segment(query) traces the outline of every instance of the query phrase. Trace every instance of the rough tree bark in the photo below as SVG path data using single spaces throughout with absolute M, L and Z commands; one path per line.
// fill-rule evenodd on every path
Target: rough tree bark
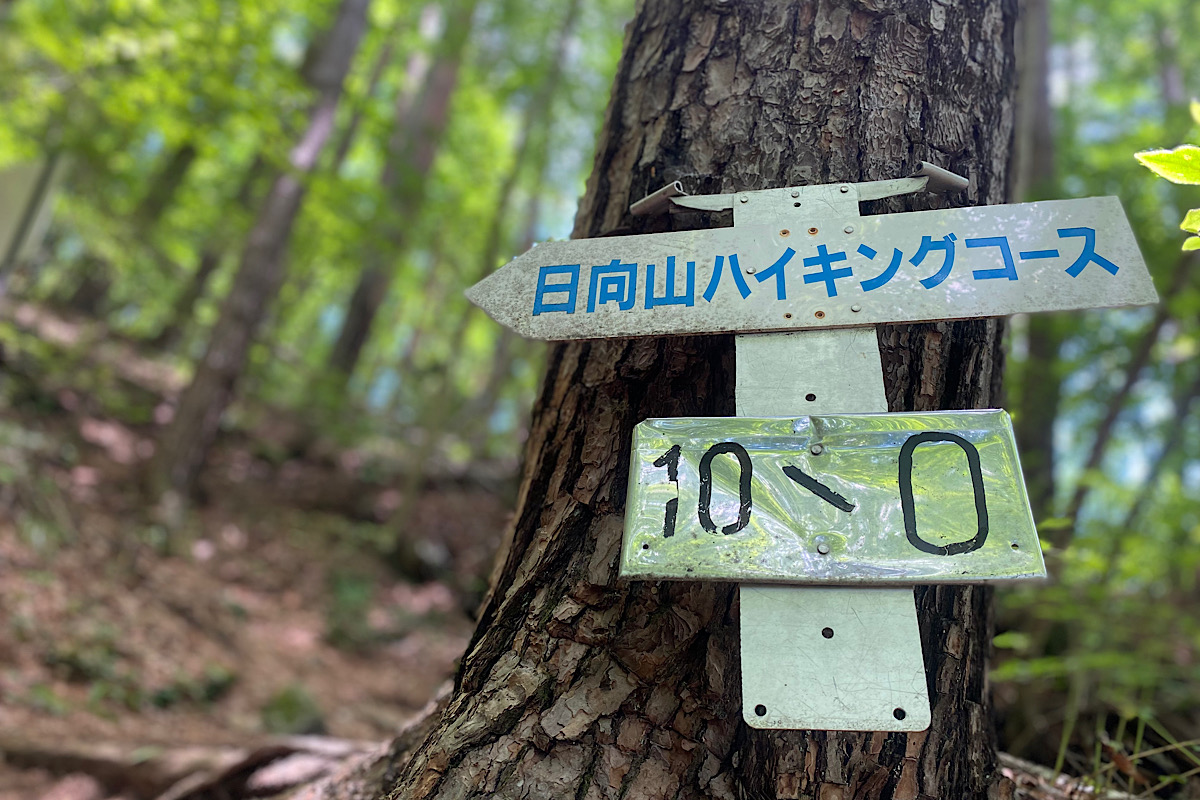
M 306 68 L 307 79 L 319 91 L 305 131 L 289 156 L 290 170 L 276 177 L 246 242 L 237 274 L 226 297 L 203 359 L 197 366 L 193 380 L 181 396 L 174 419 L 159 439 L 157 452 L 148 476 L 156 492 L 175 491 L 181 498 L 189 494 L 218 430 L 221 418 L 233 398 L 235 385 L 241 376 L 251 347 L 269 304 L 277 294 L 285 276 L 287 242 L 307 189 L 302 177 L 312 170 L 332 131 L 343 84 L 367 25 L 366 13 L 370 0 L 342 0 L 332 25 L 321 45 L 309 51 L 313 58 Z
M 922 587 L 916 591 L 934 714 L 930 731 L 914 734 L 752 731 L 741 722 L 737 590 L 732 584 L 620 581 L 616 569 L 632 426 L 646 417 L 733 414 L 733 350 L 730 336 L 572 342 L 553 348 L 533 419 L 516 519 L 444 715 L 386 787 L 392 798 L 697 798 L 702 797 L 955 798 L 1011 796 L 1011 784 L 996 776 L 985 672 L 990 629 L 989 593 L 977 587 Z M 799 4 L 785 0 L 659 0 L 641 3 L 629 29 L 592 176 L 577 216 L 576 237 L 644 229 L 627 215 L 628 203 L 678 177 L 693 191 L 726 192 L 788 185 L 897 177 L 925 158 L 972 177 L 972 187 L 960 203 L 1002 203 L 1010 141 L 1015 1 L 997 0 L 950 4 L 929 0 Z M 994 402 L 1001 370 L 999 320 L 883 327 L 879 336 L 892 410 L 981 407 Z M 876 204 L 872 211 L 928 207 L 936 201 L 920 198 Z

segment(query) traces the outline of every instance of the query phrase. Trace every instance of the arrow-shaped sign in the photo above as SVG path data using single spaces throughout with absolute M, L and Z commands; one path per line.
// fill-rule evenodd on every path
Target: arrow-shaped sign
M 1020 313 L 1156 303 L 1157 295 L 1119 200 L 1115 196 L 819 220 L 792 228 L 776 224 L 542 243 L 468 290 L 468 297 L 495 319 L 526 337 L 550 340 L 726 332 L 760 332 L 998 316 Z

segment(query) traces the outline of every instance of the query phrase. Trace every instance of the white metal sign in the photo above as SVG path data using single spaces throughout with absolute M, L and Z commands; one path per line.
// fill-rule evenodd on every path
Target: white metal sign
M 898 414 L 861 414 L 759 419 L 749 418 L 660 419 L 643 422 L 635 429 L 621 568 L 623 576 L 644 579 L 704 579 L 821 584 L 894 584 L 986 582 L 1045 577 L 1045 568 L 1022 477 L 1010 421 L 1004 411 L 960 411 Z
M 551 340 L 719 332 L 760 332 L 998 316 L 1016 313 L 1156 303 L 1157 296 L 1120 202 L 1114 196 L 1073 200 L 939 210 L 859 217 L 855 203 L 845 216 L 827 217 L 802 228 L 776 224 L 542 243 L 468 290 L 468 296 L 498 321 L 527 337 Z

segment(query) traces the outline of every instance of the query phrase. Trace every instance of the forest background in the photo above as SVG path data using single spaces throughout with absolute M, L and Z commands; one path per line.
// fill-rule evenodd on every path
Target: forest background
M 631 0 L 261 0 L 123 0 L 104 3 L 11 0 L 0 4 L 0 601 L 0 738 L 14 795 L 25 796 L 102 743 L 118 743 L 117 763 L 147 763 L 146 745 L 246 746 L 267 734 L 323 733 L 354 740 L 384 739 L 433 696 L 465 645 L 514 496 L 524 434 L 544 348 L 511 335 L 466 303 L 462 290 L 535 241 L 568 236 L 604 109 Z M 993 678 L 1003 750 L 1076 774 L 1145 789 L 1200 766 L 1200 502 L 1200 255 L 1181 252 L 1183 212 L 1200 204 L 1200 189 L 1158 181 L 1132 158 L 1135 151 L 1200 140 L 1189 102 L 1200 93 L 1199 5 L 1185 0 L 1028 0 L 1023 7 L 1013 201 L 1114 194 L 1121 198 L 1164 302 L 1157 307 L 1014 318 L 1008 330 L 1006 392 L 1052 580 L 999 590 Z

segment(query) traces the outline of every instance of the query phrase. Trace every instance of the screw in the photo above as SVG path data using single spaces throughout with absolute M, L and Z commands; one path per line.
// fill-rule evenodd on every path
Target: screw
M 745 270 L 747 274 L 753 274 L 756 272 L 756 268 L 752 267 L 747 267 Z
M 839 187 L 839 191 L 842 193 L 848 193 L 849 191 L 849 186 L 843 185 Z
M 793 189 L 791 192 L 791 197 L 796 198 L 798 198 L 800 194 L 799 190 Z
M 851 311 L 857 313 L 861 311 L 861 306 L 857 304 L 851 306 Z
M 819 444 L 815 444 L 810 447 L 811 454 L 816 455 L 820 455 L 824 450 L 823 446 Z
M 825 543 L 821 543 L 817 545 L 817 552 L 823 555 L 828 554 L 830 551 L 829 545 Z
M 749 198 L 748 197 L 748 196 L 743 194 L 739 198 L 739 202 L 743 203 L 747 203 Z
M 854 225 L 847 225 L 844 229 L 845 233 L 849 234 L 853 233 L 854 229 Z

